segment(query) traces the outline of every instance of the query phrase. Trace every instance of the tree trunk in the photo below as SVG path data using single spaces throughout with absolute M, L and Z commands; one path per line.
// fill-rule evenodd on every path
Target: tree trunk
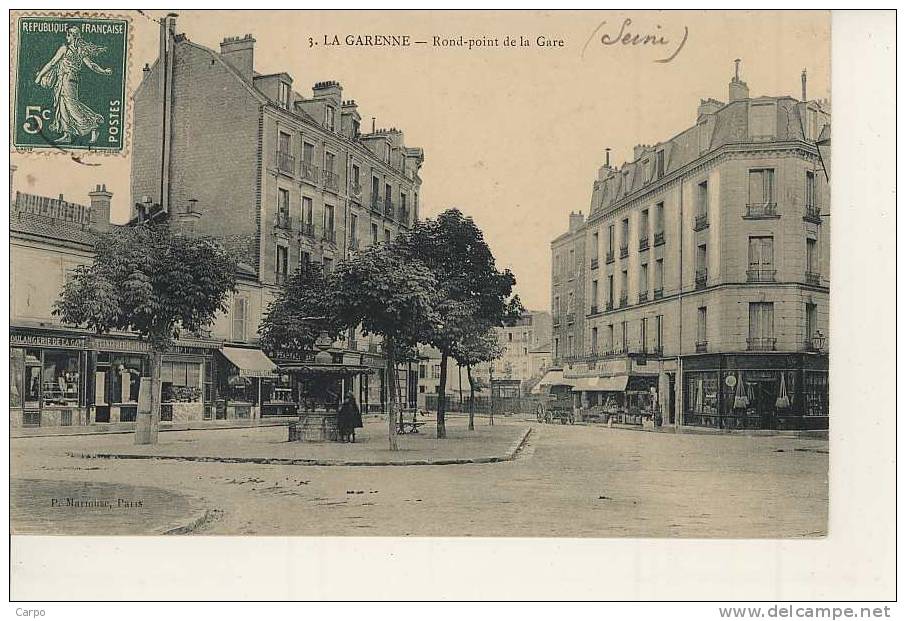
M 445 405 L 447 374 L 448 355 L 442 351 L 441 358 L 441 364 L 439 388 L 437 412 L 437 438 L 440 439 L 446 438 L 445 417 Z
M 493 367 L 489 373 L 490 394 L 489 401 L 489 425 L 493 426 L 494 422 L 493 415 L 494 417 L 494 402 L 493 379 Z
M 151 356 L 150 399 L 150 415 L 143 412 L 137 412 L 135 426 L 135 445 L 154 445 L 158 443 L 161 405 L 161 378 L 162 352 L 152 350 Z
M 396 416 L 397 397 L 396 386 L 397 381 L 395 365 L 395 345 L 391 337 L 387 337 L 385 341 L 387 368 L 386 374 L 387 378 L 386 384 L 390 394 L 388 419 L 389 423 L 389 447 L 391 451 L 398 451 Z
M 471 370 L 471 365 L 466 365 L 467 372 L 467 376 L 470 388 L 469 413 L 469 423 L 468 428 L 470 431 L 474 431 L 474 409 L 475 387 L 474 381 Z

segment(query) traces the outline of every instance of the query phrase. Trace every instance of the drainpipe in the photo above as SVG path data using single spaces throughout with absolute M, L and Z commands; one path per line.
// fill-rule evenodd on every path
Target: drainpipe
M 684 423 L 684 387 L 682 351 L 683 342 L 682 338 L 683 316 L 683 299 L 684 287 L 683 250 L 684 246 L 683 233 L 685 228 L 683 202 L 683 180 L 679 184 L 679 219 L 680 223 L 679 246 L 679 323 L 678 331 L 679 341 L 677 356 L 677 377 L 675 382 L 674 407 L 676 413 L 674 423 L 675 428 L 679 429 Z

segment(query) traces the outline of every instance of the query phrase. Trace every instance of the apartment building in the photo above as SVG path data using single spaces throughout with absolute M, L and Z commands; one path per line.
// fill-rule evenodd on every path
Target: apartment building
M 826 428 L 828 419 L 828 332 L 830 204 L 826 151 L 829 147 L 830 112 L 828 102 L 807 99 L 804 72 L 801 100 L 789 96 L 753 97 L 739 75 L 739 66 L 728 86 L 728 101 L 701 100 L 692 126 L 659 144 L 635 146 L 633 159 L 617 169 L 606 160 L 593 184 L 590 214 L 582 224 L 571 214 L 570 232 L 552 241 L 554 320 L 554 358 L 571 380 L 585 407 L 603 403 L 620 391 L 623 408 L 650 409 L 665 423 L 733 428 Z M 573 330 L 582 330 L 582 337 L 570 333 L 556 317 L 565 297 L 583 301 Z M 563 270 L 564 252 L 574 252 L 583 269 Z M 574 345 L 563 350 L 562 339 L 572 336 Z
M 545 311 L 536 311 L 528 310 L 511 325 L 496 328 L 499 343 L 503 350 L 502 356 L 491 364 L 494 377 L 500 379 L 521 380 L 525 389 L 530 380 L 539 378 L 550 365 L 550 344 L 552 325 L 552 315 Z

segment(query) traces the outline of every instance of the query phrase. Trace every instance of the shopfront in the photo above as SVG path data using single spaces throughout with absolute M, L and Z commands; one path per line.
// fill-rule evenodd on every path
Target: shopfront
M 793 430 L 828 429 L 828 383 L 827 356 L 812 354 L 738 355 L 728 354 L 695 357 L 685 360 L 683 373 L 684 411 L 683 423 L 687 425 L 731 429 L 764 429 Z
M 12 427 L 31 427 L 85 425 L 88 418 L 86 403 L 86 337 L 49 334 L 45 333 L 12 331 L 10 339 L 10 423 Z
M 288 377 L 278 372 L 277 365 L 259 349 L 231 347 L 222 347 L 218 352 L 215 371 L 217 391 L 217 396 L 212 414 L 215 420 L 260 418 L 264 414 L 273 415 L 274 400 L 278 400 L 281 405 L 293 405 L 284 401 L 292 396 L 292 388 Z M 261 407 L 266 404 L 270 407 Z
M 647 423 L 654 424 L 657 418 L 658 398 L 658 376 L 654 374 L 631 373 L 604 377 L 590 377 L 576 378 L 572 390 L 581 395 L 580 410 L 581 418 L 588 420 L 605 420 L 623 424 L 643 425 Z

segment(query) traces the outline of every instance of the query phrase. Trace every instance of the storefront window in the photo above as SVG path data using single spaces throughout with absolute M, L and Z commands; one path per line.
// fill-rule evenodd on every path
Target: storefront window
M 25 376 L 24 380 L 25 408 L 38 408 L 40 404 L 42 367 L 41 359 L 42 355 L 40 350 L 36 349 L 27 349 L 25 352 Z
M 201 362 L 163 361 L 161 368 L 161 385 L 162 403 L 180 402 L 192 403 L 201 401 L 202 393 L 202 381 Z
M 80 375 L 79 352 L 62 350 L 45 350 L 43 365 L 43 406 L 60 406 L 73 407 L 78 406 L 80 393 Z
M 10 408 L 19 408 L 23 406 L 23 401 L 25 370 L 25 351 L 20 348 L 10 348 Z
M 702 415 L 718 415 L 718 374 L 714 372 L 703 372 L 701 373 L 686 373 L 686 397 L 687 403 L 686 412 Z
M 111 354 L 109 370 L 106 377 L 110 387 L 108 394 L 110 402 L 114 404 L 127 403 L 137 403 L 141 377 L 148 374 L 148 366 L 147 359 L 141 356 L 135 356 Z
M 804 414 L 807 416 L 828 416 L 828 376 L 827 372 L 821 371 L 817 372 L 809 371 L 804 372 L 804 393 L 805 399 Z

